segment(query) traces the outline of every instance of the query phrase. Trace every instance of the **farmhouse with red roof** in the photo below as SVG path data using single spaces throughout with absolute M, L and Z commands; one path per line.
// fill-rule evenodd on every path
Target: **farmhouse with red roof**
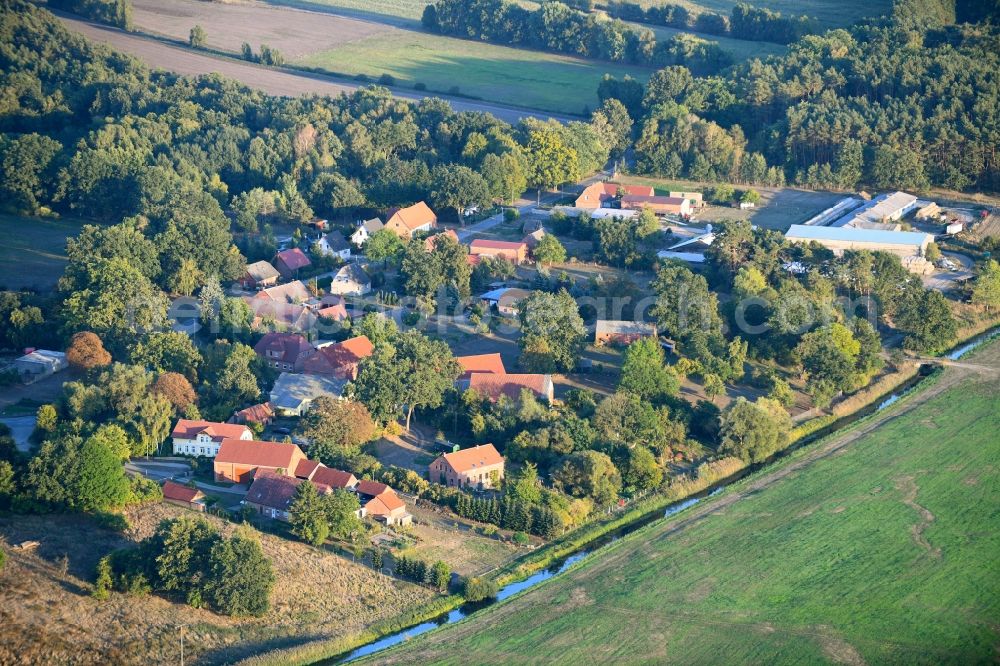
M 297 276 L 300 270 L 311 265 L 312 263 L 306 254 L 299 248 L 290 248 L 277 253 L 272 263 L 284 279 L 290 279 Z
M 272 332 L 264 335 L 254 347 L 255 352 L 263 359 L 267 366 L 283 371 L 301 370 L 305 359 L 313 349 L 312 345 L 302 335 L 291 333 L 278 333 Z
M 491 401 L 496 401 L 502 396 L 506 396 L 511 399 L 518 399 L 523 388 L 531 391 L 538 397 L 546 398 L 550 403 L 554 397 L 554 386 L 550 374 L 507 374 L 501 375 L 486 373 L 472 373 L 469 379 L 469 389 L 474 390 L 483 397 Z
M 216 456 L 223 441 L 228 438 L 240 440 L 252 440 L 253 435 L 250 429 L 244 425 L 228 423 L 220 423 L 201 420 L 180 419 L 171 432 L 173 455 L 181 455 L 203 457 L 212 457 Z
M 495 240 L 479 239 L 471 241 L 470 248 L 470 255 L 481 257 L 497 257 L 505 259 L 516 265 L 523 263 L 528 259 L 528 245 L 524 242 L 516 242 Z
M 352 380 L 356 378 L 358 366 L 362 359 L 372 355 L 374 347 L 370 340 L 365 336 L 358 336 L 341 342 L 324 346 L 315 350 L 303 363 L 303 370 L 308 374 L 330 375 L 338 378 Z
M 410 240 L 417 232 L 429 231 L 437 226 L 437 218 L 434 212 L 429 208 L 425 202 L 422 201 L 408 207 L 395 209 L 391 211 L 385 227 L 392 231 L 405 240 Z
M 587 210 L 593 210 L 604 207 L 611 207 L 618 195 L 631 195 L 652 197 L 656 194 L 652 186 L 622 185 L 606 182 L 600 182 L 592 184 L 583 190 L 575 201 L 575 208 Z
M 441 455 L 430 464 L 429 469 L 430 480 L 439 484 L 456 487 L 472 487 L 480 489 L 497 488 L 504 477 L 504 459 L 492 444 L 486 444 Z

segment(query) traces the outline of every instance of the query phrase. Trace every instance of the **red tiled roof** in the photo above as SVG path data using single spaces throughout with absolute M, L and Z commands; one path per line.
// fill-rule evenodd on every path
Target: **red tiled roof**
M 395 492 L 385 484 L 369 480 L 360 480 L 354 489 L 360 494 L 375 497 L 387 492 Z
M 238 411 L 236 414 L 237 417 L 247 421 L 258 423 L 263 423 L 270 419 L 274 418 L 275 413 L 269 402 L 265 402 L 260 404 L 254 405 Z
M 401 508 L 405 508 L 405 503 L 391 490 L 375 497 L 364 505 L 365 510 L 367 514 L 375 516 L 386 515 L 390 515 L 392 511 Z
M 176 483 L 167 479 L 163 485 L 162 490 L 164 499 L 187 502 L 190 503 L 205 496 L 200 490 Z
M 449 229 L 445 231 L 428 237 L 424 242 L 426 251 L 430 252 L 434 249 L 438 238 L 445 237 L 453 239 L 456 243 L 460 242 L 455 230 Z
M 332 488 L 341 489 L 352 488 L 358 483 L 357 479 L 351 473 L 332 468 L 321 466 L 315 472 L 313 476 L 313 481 L 324 484 Z
M 272 332 L 264 335 L 253 348 L 257 355 L 270 360 L 277 360 L 288 363 L 295 363 L 300 356 L 312 348 L 308 341 L 302 336 L 297 334 Z M 274 356 L 267 352 L 278 352 L 280 356 Z
M 276 253 L 275 262 L 281 261 L 289 270 L 296 270 L 311 265 L 311 262 L 304 252 L 299 248 L 291 248 Z
M 522 241 L 517 242 L 483 239 L 476 239 L 471 242 L 470 247 L 470 251 L 474 252 L 481 249 L 491 249 L 504 250 L 521 251 L 526 250 L 526 244 Z
M 193 439 L 200 433 L 204 432 L 214 441 L 220 442 L 228 437 L 238 439 L 248 430 L 246 426 L 241 424 L 218 423 L 201 420 L 194 420 L 180 419 L 172 430 L 171 437 L 183 439 Z
M 469 388 L 475 390 L 483 396 L 491 400 L 497 400 L 501 395 L 505 395 L 513 399 L 517 399 L 522 389 L 527 388 L 539 396 L 548 397 L 547 384 L 551 379 L 549 375 L 541 374 L 508 374 L 500 375 L 488 373 L 473 373 L 469 379 Z
M 583 199 L 595 196 L 598 202 L 614 197 L 621 193 L 625 195 L 648 196 L 653 196 L 655 192 L 654 188 L 650 186 L 630 185 L 623 185 L 607 182 L 594 183 L 584 189 L 578 197 L 577 202 Z
M 421 201 L 413 205 L 391 211 L 387 225 L 395 221 L 399 222 L 406 228 L 411 231 L 430 223 L 436 222 L 436 216 L 433 211 L 429 208 L 425 202 Z
M 305 368 L 306 372 L 316 373 L 353 374 L 353 370 L 362 359 L 372 355 L 375 347 L 367 337 L 363 335 L 317 349 L 316 353 L 306 361 Z
M 447 453 L 442 456 L 455 471 L 460 473 L 479 468 L 501 464 L 505 461 L 492 444 L 485 444 L 451 453 Z
M 296 478 L 276 474 L 268 470 L 260 470 L 256 475 L 245 497 L 246 501 L 284 511 L 288 510 L 292 502 L 297 487 L 302 481 Z
M 456 359 L 462 368 L 464 373 L 462 378 L 466 378 L 473 373 L 478 373 L 507 374 L 500 353 L 492 353 L 490 354 L 485 354 L 456 357 Z
M 314 472 L 323 464 L 318 461 L 304 459 L 299 461 L 298 465 L 294 471 L 294 475 L 299 478 L 306 479 L 311 479 Z
M 305 457 L 299 447 L 293 444 L 263 441 L 241 440 L 228 438 L 223 440 L 214 462 L 219 463 L 240 464 L 254 466 L 285 469 L 290 472 L 294 471 L 293 465 L 297 466 L 297 460 Z

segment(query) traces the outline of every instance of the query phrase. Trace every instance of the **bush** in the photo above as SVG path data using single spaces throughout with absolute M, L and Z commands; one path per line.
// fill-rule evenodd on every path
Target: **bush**
M 2 570 L 5 564 L 6 560 L 6 553 L 1 548 L 0 551 L 0 570 Z
M 527 545 L 530 541 L 528 535 L 523 532 L 515 532 L 512 538 L 514 542 L 519 545 Z
M 505 208 L 504 211 L 504 217 L 505 221 L 510 222 L 517 220 L 520 216 L 518 209 L 514 208 Z
M 420 91 L 425 91 L 427 88 L 426 84 L 422 82 L 418 82 L 413 85 L 415 90 Z
M 109 512 L 101 512 L 93 514 L 93 518 L 98 527 L 116 532 L 123 533 L 131 527 L 126 517 L 122 514 Z
M 468 601 L 475 602 L 496 598 L 498 592 L 496 582 L 474 577 L 470 577 L 464 581 L 463 595 Z
M 461 94 L 461 92 L 459 86 L 452 86 L 449 90 L 448 92 L 450 95 L 457 96 Z
M 379 78 L 379 84 L 387 86 L 392 86 L 396 84 L 396 79 L 391 75 L 387 73 L 383 73 Z

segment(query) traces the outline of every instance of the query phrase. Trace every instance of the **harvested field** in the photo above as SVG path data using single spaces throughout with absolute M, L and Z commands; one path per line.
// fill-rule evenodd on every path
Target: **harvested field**
M 257 51 L 262 43 L 279 50 L 287 60 L 294 60 L 325 49 L 392 32 L 392 27 L 374 22 L 344 17 L 324 12 L 295 11 L 255 2 L 229 3 L 204 2 L 196 0 L 172 0 L 168 4 L 158 0 L 133 0 L 135 25 L 143 32 L 187 42 L 190 29 L 195 25 L 199 25 L 206 30 L 208 48 L 240 54 L 242 43 L 247 42 Z
M 182 75 L 196 76 L 217 73 L 269 94 L 292 97 L 311 94 L 335 96 L 356 90 L 365 84 L 323 75 L 268 68 L 237 60 L 215 57 L 183 47 L 173 46 L 151 38 L 129 33 L 85 21 L 62 14 L 60 18 L 68 28 L 85 36 L 94 41 L 107 44 L 113 48 L 139 58 L 152 67 L 172 71 Z M 393 94 L 401 99 L 418 100 L 428 97 L 441 97 L 447 100 L 456 111 L 470 111 L 490 113 L 507 122 L 515 123 L 522 117 L 531 116 L 543 119 L 554 117 L 561 120 L 565 118 L 546 113 L 538 113 L 501 105 L 451 98 L 445 95 L 421 94 L 394 89 Z
M 306 640 L 354 633 L 379 620 L 389 618 L 434 595 L 430 590 L 386 577 L 334 555 L 268 534 L 260 535 L 265 554 L 272 560 L 277 578 L 270 612 L 262 619 L 235 620 L 154 596 L 134 598 L 118 594 L 101 604 L 88 596 L 99 557 L 151 534 L 161 519 L 193 514 L 175 506 L 160 504 L 142 507 L 128 512 L 132 528 L 125 536 L 96 527 L 89 519 L 79 516 L 16 516 L 0 519 L 0 539 L 9 559 L 0 576 L 0 663 L 86 663 L 123 664 L 176 663 L 179 656 L 178 627 L 186 625 L 186 655 L 201 664 L 228 663 L 263 650 L 293 645 Z M 42 543 L 35 552 L 23 552 L 10 547 L 28 539 Z M 234 528 L 231 524 L 209 517 L 226 532 Z

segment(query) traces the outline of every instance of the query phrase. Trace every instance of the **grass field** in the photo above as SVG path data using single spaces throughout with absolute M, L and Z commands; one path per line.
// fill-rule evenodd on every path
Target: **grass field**
M 873 0 L 869 2 L 862 0 L 756 0 L 751 4 L 789 15 L 808 15 L 818 20 L 822 27 L 830 28 L 847 26 L 864 17 L 882 15 L 891 11 L 892 0 Z M 733 6 L 737 4 L 738 0 L 670 0 L 670 4 L 680 4 L 695 14 L 710 11 L 729 15 Z M 646 7 L 667 4 L 661 0 L 633 0 Z
M 405 646 L 378 656 L 379 663 L 460 663 L 471 653 L 479 663 L 907 663 L 994 663 L 1000 639 L 1000 478 L 1000 396 L 996 391 L 1000 346 L 995 344 L 962 361 L 968 366 L 948 368 L 930 386 L 855 432 L 841 434 L 728 494 L 623 539 L 567 573 L 507 603 L 491 607 L 473 619 L 409 641 Z
M 607 72 L 619 78 L 627 74 L 644 82 L 651 70 L 534 51 L 518 49 L 412 31 L 398 30 L 389 35 L 371 38 L 330 49 L 296 60 L 298 64 L 353 76 L 361 73 L 374 79 L 388 73 L 406 88 L 421 82 L 428 90 L 446 93 L 456 86 L 462 94 L 493 101 L 552 112 L 581 114 L 585 107 L 592 109 L 598 105 L 596 90 L 601 77 Z
M 679 34 L 694 34 L 704 40 L 717 43 L 724 50 L 729 52 L 737 63 L 752 58 L 759 58 L 763 59 L 771 55 L 779 55 L 785 53 L 786 47 L 775 43 L 737 39 L 687 31 L 669 27 L 635 23 L 634 25 L 641 28 L 652 30 L 656 36 L 657 41 L 667 40 Z
M 86 222 L 76 219 L 29 218 L 16 216 L 0 215 L 0 270 L 0 288 L 13 290 L 25 288 L 48 290 L 55 286 L 66 265 L 65 244 L 67 237 L 75 236 Z

